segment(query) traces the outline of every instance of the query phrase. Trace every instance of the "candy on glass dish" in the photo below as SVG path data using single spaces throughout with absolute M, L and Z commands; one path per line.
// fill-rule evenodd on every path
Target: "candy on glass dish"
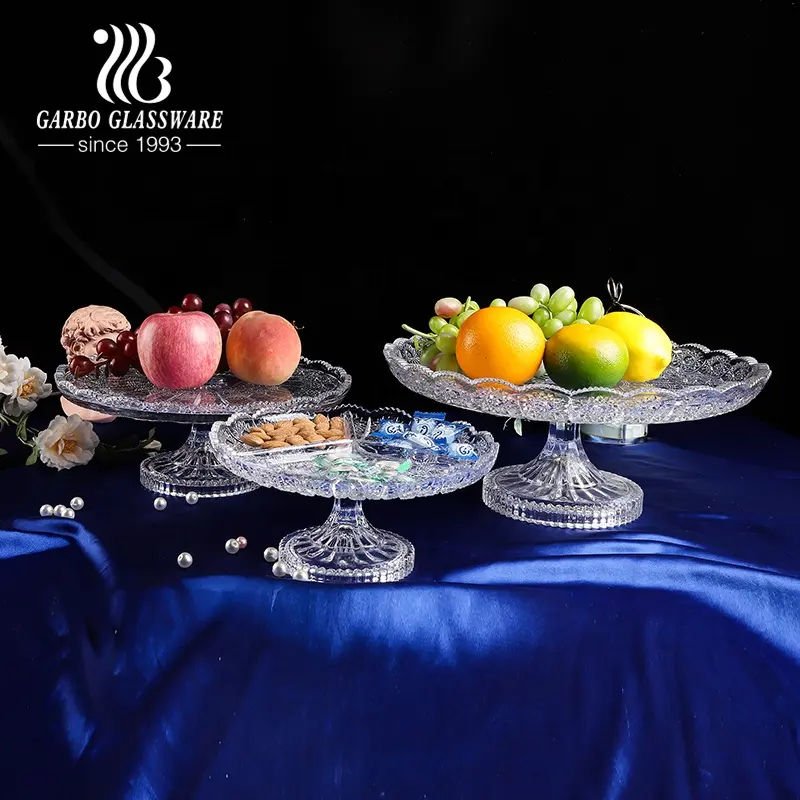
M 391 407 L 369 411 L 354 405 L 342 405 L 330 411 L 330 422 L 341 418 L 345 439 L 296 445 L 309 449 L 302 458 L 286 459 L 287 448 L 263 449 L 244 439 L 254 428 L 283 421 L 267 411 L 238 413 L 212 426 L 210 437 L 212 449 L 221 463 L 244 480 L 263 486 L 306 495 L 334 498 L 333 511 L 322 525 L 293 532 L 282 539 L 278 549 L 266 548 L 264 559 L 274 564 L 273 571 L 277 578 L 288 574 L 311 582 L 366 583 L 399 581 L 412 571 L 414 563 L 414 546 L 400 535 L 373 527 L 362 510 L 363 500 L 408 499 L 455 491 L 479 481 L 492 468 L 499 448 L 491 435 L 462 422 L 450 423 L 435 414 L 411 414 Z M 318 417 L 316 410 L 295 414 L 311 422 Z
M 105 338 L 116 337 L 120 332 L 130 331 L 131 325 L 123 314 L 112 307 L 100 305 L 90 305 L 78 309 L 71 314 L 63 325 L 61 335 L 61 345 L 64 347 L 68 362 L 77 356 L 96 361 L 98 343 Z M 77 414 L 86 420 L 95 423 L 106 423 L 115 419 L 115 415 L 84 408 L 61 396 L 60 403 L 67 417 L 73 414 Z
M 247 382 L 224 368 L 223 346 L 230 331 L 256 314 L 249 299 L 240 298 L 231 306 L 218 304 L 213 315 L 205 314 L 201 297 L 188 293 L 180 305 L 145 319 L 137 332 L 120 331 L 115 340 L 107 337 L 97 340 L 92 357 L 76 354 L 56 371 L 55 382 L 66 399 L 98 413 L 149 421 L 177 422 L 191 425 L 189 437 L 181 449 L 149 455 L 139 467 L 142 486 L 160 495 L 185 497 L 191 505 L 197 498 L 229 496 L 253 490 L 256 486 L 232 474 L 217 461 L 207 442 L 210 425 L 237 411 L 267 407 L 276 415 L 311 405 L 324 409 L 341 401 L 350 389 L 351 377 L 343 370 L 324 362 L 301 358 L 290 337 L 258 335 L 259 325 L 237 343 L 236 352 L 246 363 L 249 348 L 254 348 L 253 360 L 275 361 L 275 370 L 269 374 L 269 363 L 262 364 L 261 372 L 252 378 L 269 378 L 269 382 Z M 266 352 L 262 346 L 265 336 L 275 345 Z

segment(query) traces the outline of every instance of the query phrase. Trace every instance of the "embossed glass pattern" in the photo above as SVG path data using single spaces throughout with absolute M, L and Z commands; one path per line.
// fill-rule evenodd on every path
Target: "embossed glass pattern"
M 226 418 L 236 411 L 268 409 L 275 414 L 287 413 L 304 406 L 324 409 L 341 401 L 350 389 L 352 378 L 344 370 L 322 361 L 302 359 L 294 375 L 281 386 L 268 387 L 243 382 L 230 373 L 217 374 L 203 387 L 186 390 L 168 390 L 153 386 L 144 375 L 134 370 L 119 378 L 98 374 L 75 378 L 63 364 L 55 373 L 56 384 L 64 396 L 82 407 L 131 419 L 192 424 L 192 429 L 186 443 L 176 450 L 154 454 L 144 459 L 140 467 L 140 479 L 143 487 L 160 494 L 182 496 L 194 491 L 201 497 L 229 496 L 253 490 L 258 486 L 233 474 L 220 464 L 209 446 L 209 428 L 212 423 Z
M 631 522 L 642 513 L 642 489 L 628 479 L 598 470 L 588 459 L 579 436 L 579 424 L 620 425 L 681 422 L 715 416 L 741 408 L 759 394 L 772 373 L 767 365 L 725 350 L 711 350 L 699 344 L 673 345 L 673 361 L 658 379 L 644 383 L 622 382 L 612 389 L 596 387 L 572 391 L 557 386 L 548 378 L 536 378 L 521 386 L 494 379 L 473 380 L 457 373 L 435 372 L 420 364 L 412 339 L 401 338 L 384 346 L 384 355 L 394 376 L 406 387 L 440 403 L 495 415 L 551 422 L 547 441 L 540 455 L 527 465 L 502 468 L 485 477 L 483 495 L 487 505 L 500 513 L 522 521 L 574 529 L 607 528 Z
M 414 547 L 400 536 L 372 527 L 362 512 L 361 501 L 383 499 L 407 499 L 455 491 L 478 481 L 488 473 L 497 458 L 498 446 L 492 435 L 467 426 L 456 440 L 471 443 L 479 456 L 475 461 L 448 458 L 418 451 L 412 458 L 412 467 L 406 472 L 391 473 L 384 482 L 372 482 L 359 477 L 358 473 L 329 474 L 320 472 L 313 462 L 305 461 L 286 463 L 280 459 L 273 459 L 239 440 L 240 436 L 254 426 L 270 420 L 269 409 L 260 412 L 236 414 L 226 421 L 213 424 L 210 435 L 211 445 L 220 462 L 244 480 L 264 486 L 311 496 L 335 498 L 333 513 L 322 526 L 298 531 L 284 538 L 279 547 L 281 558 L 292 570 L 307 569 L 310 580 L 351 583 L 395 581 L 403 578 L 413 567 Z M 392 458 L 406 459 L 407 450 L 395 456 L 373 453 L 364 439 L 381 418 L 409 422 L 412 415 L 393 407 L 369 411 L 354 405 L 343 405 L 328 411 L 329 415 L 340 415 L 350 422 L 353 442 L 353 455 L 370 464 Z M 312 416 L 317 409 L 300 410 Z

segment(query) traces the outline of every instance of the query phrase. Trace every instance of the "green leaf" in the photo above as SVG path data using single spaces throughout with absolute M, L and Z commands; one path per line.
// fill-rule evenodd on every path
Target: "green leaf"
M 513 426 L 514 430 L 517 434 L 517 435 L 522 436 L 522 421 L 519 417 L 514 420 Z
M 7 450 L 0 448 L 0 456 L 7 455 Z
M 24 442 L 27 442 L 28 436 L 27 426 L 28 414 L 26 413 L 21 416 L 17 421 L 16 434 L 19 439 Z
M 34 465 L 37 462 L 39 454 L 39 450 L 38 446 L 34 446 L 31 453 L 25 461 L 25 465 L 28 466 Z

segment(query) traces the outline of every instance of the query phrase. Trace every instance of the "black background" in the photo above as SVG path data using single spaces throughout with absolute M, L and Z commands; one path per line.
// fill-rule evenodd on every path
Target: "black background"
M 242 296 L 303 326 L 304 354 L 342 365 L 354 375 L 353 400 L 416 407 L 417 400 L 392 380 L 380 351 L 405 322 L 424 327 L 437 297 L 473 295 L 480 303 L 526 293 L 538 281 L 604 297 L 609 275 L 623 281 L 626 301 L 658 320 L 675 341 L 698 341 L 768 361 L 776 374 L 751 411 L 796 432 L 791 393 L 796 350 L 794 200 L 797 189 L 797 8 L 792 4 L 749 3 L 724 10 L 672 6 L 630 13 L 500 0 L 374 3 L 334 0 L 295 9 L 216 7 L 213 14 L 120 8 L 95 17 L 48 13 L 8 23 L 3 31 L 1 120 L 5 130 L 1 333 L 8 350 L 26 356 L 50 372 L 60 360 L 59 335 L 64 319 L 77 306 L 98 302 L 118 307 L 136 324 L 147 312 L 97 274 L 60 236 L 47 212 L 57 209 L 71 232 L 103 259 L 148 292 L 162 309 L 197 291 L 210 306 Z M 146 109 L 223 109 L 223 131 L 180 132 L 183 140 L 224 145 L 166 154 L 79 154 L 76 148 L 37 148 L 38 142 L 77 141 L 89 132 L 37 130 L 35 120 L 41 109 L 113 109 L 96 92 L 95 81 L 111 47 L 92 42 L 94 29 L 143 21 L 156 29 L 156 54 L 172 60 L 172 93 L 163 104 Z M 158 66 L 150 62 L 139 82 L 144 97 L 156 95 Z M 103 127 L 93 134 L 130 140 L 160 132 L 111 132 Z M 34 181 L 26 179 L 19 158 L 29 159 Z

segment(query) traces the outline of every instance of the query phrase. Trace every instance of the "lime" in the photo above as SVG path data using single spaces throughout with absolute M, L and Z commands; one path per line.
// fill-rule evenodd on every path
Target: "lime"
M 569 325 L 555 332 L 547 342 L 544 355 L 544 362 L 547 375 L 558 385 L 571 390 L 592 387 L 613 387 L 620 381 L 628 368 L 629 358 L 627 348 L 622 338 L 614 331 L 594 325 Z

